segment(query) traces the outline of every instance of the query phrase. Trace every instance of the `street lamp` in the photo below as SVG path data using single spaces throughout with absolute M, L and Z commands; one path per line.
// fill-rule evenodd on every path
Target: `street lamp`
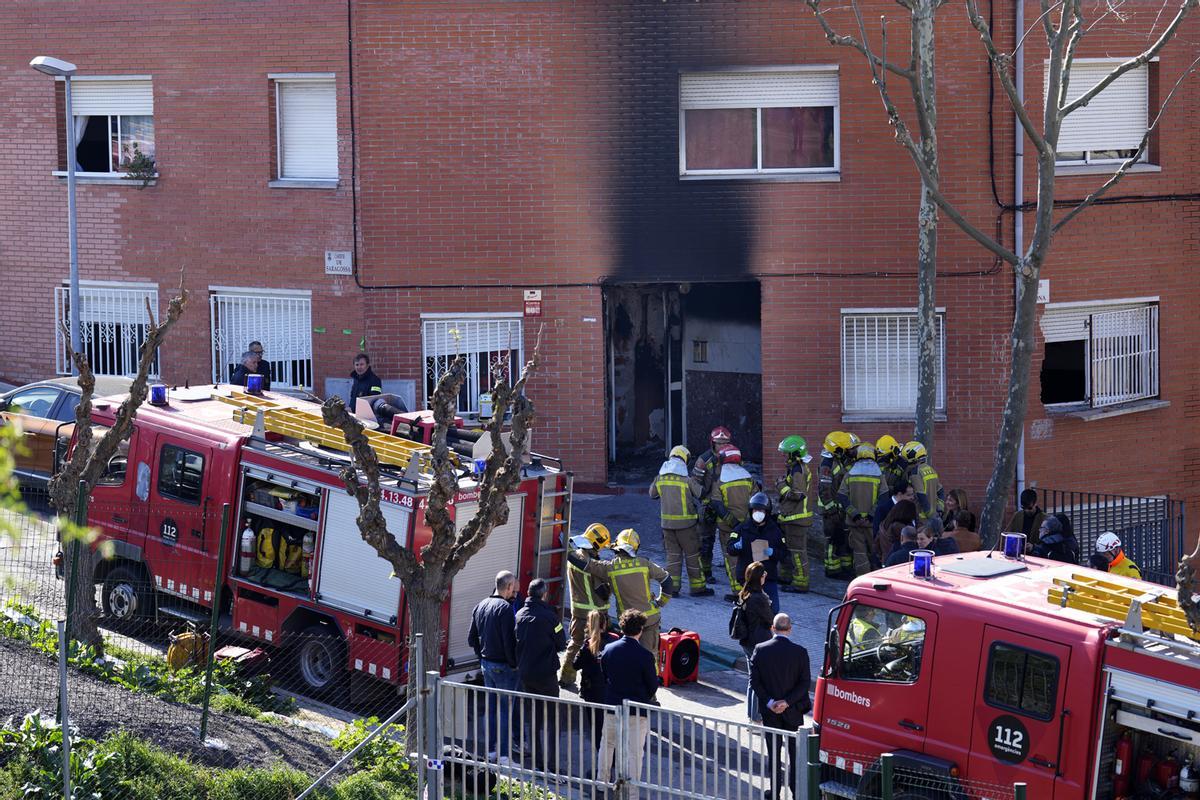
M 63 77 L 65 82 L 65 119 L 67 174 L 69 265 L 70 338 L 72 352 L 81 353 L 81 333 L 75 190 L 75 182 L 74 123 L 72 115 L 72 77 L 76 71 L 76 64 L 48 56 L 38 56 L 31 60 L 30 66 L 41 73 L 55 77 Z M 76 369 L 72 360 L 70 372 L 75 373 Z

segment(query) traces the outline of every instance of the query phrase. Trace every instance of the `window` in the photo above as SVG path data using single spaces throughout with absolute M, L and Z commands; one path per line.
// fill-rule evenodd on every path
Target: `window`
M 842 400 L 844 414 L 880 415 L 889 418 L 913 418 L 916 406 L 918 377 L 918 317 L 913 309 L 858 310 L 844 309 L 842 315 Z M 945 366 L 944 311 L 938 308 L 936 319 L 935 347 L 937 362 L 936 410 L 945 413 Z
M 478 413 L 480 409 L 479 395 L 490 390 L 493 372 L 499 370 L 509 382 L 515 380 L 522 365 L 521 356 L 523 349 L 522 321 L 520 317 L 489 318 L 485 317 L 423 315 L 422 326 L 423 348 L 425 363 L 425 396 L 427 405 L 439 381 L 459 354 L 465 356 L 467 377 L 459 396 L 459 413 Z
M 20 391 L 9 398 L 6 410 L 15 413 L 38 418 L 48 418 L 53 407 L 61 395 L 61 391 L 52 387 L 42 386 Z
M 855 606 L 846 630 L 839 675 L 847 679 L 908 683 L 915 682 L 919 675 L 926 628 L 924 621 L 919 618 L 885 610 L 877 607 L 859 604 Z
M 109 459 L 101 476 L 98 481 L 98 485 L 109 486 L 118 486 L 123 485 L 127 474 L 128 464 L 128 455 L 130 447 L 130 439 L 124 439 L 118 443 L 116 451 Z M 92 425 L 93 442 L 98 442 L 109 430 L 108 426 L 98 425 Z
M 148 78 L 99 78 L 79 77 L 71 80 L 71 98 L 73 122 L 71 134 L 74 140 L 68 150 L 74 152 L 77 170 L 84 173 L 111 174 L 124 172 L 132 158 L 139 153 L 153 159 L 155 155 L 155 140 L 152 81 Z
M 161 448 L 158 475 L 158 491 L 161 496 L 174 498 L 190 504 L 199 504 L 201 500 L 204 460 L 202 455 L 173 445 L 165 445 Z
M 987 683 L 985 691 L 985 700 L 989 705 L 1010 710 L 1042 720 L 1049 720 L 1055 712 L 1059 662 L 1052 656 L 996 641 L 990 648 Z
M 132 376 L 136 374 L 140 348 L 148 334 L 147 303 L 153 312 L 158 314 L 158 294 L 156 285 L 127 285 L 85 284 L 80 287 L 81 347 L 96 375 Z M 67 354 L 71 336 L 63 327 L 71 322 L 69 287 L 55 287 L 56 371 L 62 375 L 71 374 Z M 160 356 L 156 354 L 150 370 L 151 377 L 157 377 L 160 369 Z
M 838 171 L 838 73 L 831 68 L 767 71 L 745 71 L 686 73 L 680 76 L 680 167 L 682 175 L 766 174 Z
M 1135 153 L 1148 128 L 1150 68 L 1142 67 L 1127 72 L 1107 87 L 1085 106 L 1071 113 L 1063 122 L 1059 140 L 1057 163 L 1061 165 L 1118 163 L 1127 159 Z M 1074 101 L 1091 89 L 1122 61 L 1106 59 L 1075 59 L 1070 70 L 1067 102 Z M 1144 150 L 1140 160 L 1147 160 Z
M 284 293 L 277 290 L 214 288 L 210 297 L 210 309 L 212 324 L 212 358 L 214 383 L 228 382 L 251 341 L 261 341 L 264 351 L 263 359 L 270 369 L 271 389 L 313 389 L 311 298 L 309 293 Z
M 274 76 L 278 157 L 277 172 L 279 178 L 286 180 L 334 180 L 338 179 L 337 117 L 335 83 L 332 75 L 297 76 Z
M 1046 347 L 1040 376 L 1041 400 L 1045 405 L 1074 404 L 1097 408 L 1157 397 L 1159 392 L 1158 329 L 1158 304 L 1130 301 L 1107 304 L 1066 304 L 1048 306 L 1040 322 Z

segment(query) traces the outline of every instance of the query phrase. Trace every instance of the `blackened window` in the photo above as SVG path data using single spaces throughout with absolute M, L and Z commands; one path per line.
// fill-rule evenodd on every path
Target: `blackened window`
M 991 645 L 985 699 L 989 705 L 1009 709 L 1042 720 L 1049 720 L 1054 712 L 1056 703 L 1059 660 L 1052 656 L 1001 642 Z

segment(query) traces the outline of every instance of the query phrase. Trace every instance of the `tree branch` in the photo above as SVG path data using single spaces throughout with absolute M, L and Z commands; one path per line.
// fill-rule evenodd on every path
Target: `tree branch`
M 431 542 L 423 549 L 422 557 L 441 564 L 449 554 L 455 540 L 455 522 L 450 510 L 458 487 L 458 479 L 448 441 L 448 430 L 453 427 L 458 410 L 458 398 L 467 376 L 465 357 L 458 355 L 439 380 L 430 403 L 434 416 L 435 425 L 432 441 L 433 451 L 431 465 L 434 480 L 426 506 L 425 519 L 432 532 Z
M 831 44 L 850 48 L 856 50 L 866 58 L 873 68 L 881 67 L 911 82 L 915 78 L 912 69 L 906 69 L 875 55 L 866 42 L 865 38 L 861 41 L 851 36 L 838 34 L 829 23 L 824 12 L 820 6 L 821 0 L 806 0 L 807 4 L 812 10 L 823 30 L 826 38 Z

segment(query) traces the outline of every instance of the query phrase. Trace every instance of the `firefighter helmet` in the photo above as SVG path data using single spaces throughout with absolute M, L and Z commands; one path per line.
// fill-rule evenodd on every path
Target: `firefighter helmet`
M 849 437 L 851 443 L 851 447 L 857 447 L 862 441 L 857 435 L 851 432 L 847 432 L 847 436 Z
M 889 434 L 885 434 L 877 440 L 875 445 L 880 457 L 897 457 L 901 456 L 902 448 L 900 444 L 894 437 Z
M 1122 543 L 1119 537 L 1113 532 L 1104 532 L 1097 538 L 1095 546 L 1097 552 L 1106 553 L 1122 549 Z
M 622 552 L 631 557 L 636 556 L 640 546 L 640 538 L 636 531 L 630 528 L 620 532 L 617 537 L 613 549 L 617 551 Z
M 728 444 L 721 447 L 718 451 L 718 456 L 722 464 L 740 464 L 742 460 L 742 454 L 739 448 Z
M 610 533 L 606 526 L 601 523 L 593 523 L 581 534 L 572 537 L 571 542 L 575 547 L 582 549 L 593 549 L 600 550 L 609 546 L 611 541 Z
M 749 499 L 748 508 L 751 510 L 760 509 L 769 512 L 771 509 L 771 501 L 767 494 L 763 492 L 757 492 Z
M 920 442 L 914 440 L 906 443 L 903 448 L 902 454 L 905 459 L 910 462 L 915 462 L 927 458 L 928 454 L 926 447 Z
M 860 443 L 855 449 L 856 458 L 860 460 L 864 459 L 875 460 L 877 456 L 876 448 L 873 444 L 867 443 Z
M 853 446 L 851 434 L 841 431 L 833 431 L 826 436 L 823 444 L 823 448 L 826 452 L 836 456 L 841 456 L 850 451 Z
M 729 443 L 732 439 L 732 435 L 729 429 L 723 426 L 716 426 L 710 433 L 710 440 L 713 445 Z
M 789 458 L 793 458 L 801 460 L 806 460 L 809 458 L 807 448 L 807 444 L 805 439 L 798 435 L 790 435 L 783 439 L 778 446 L 779 451 L 786 454 Z
M 685 464 L 690 460 L 690 451 L 684 446 L 680 445 L 674 447 L 670 450 L 669 457 L 681 459 Z

